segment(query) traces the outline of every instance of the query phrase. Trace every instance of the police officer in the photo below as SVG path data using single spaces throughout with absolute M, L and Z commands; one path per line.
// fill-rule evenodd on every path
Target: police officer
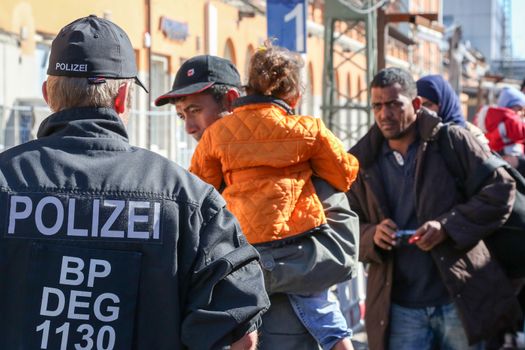
M 44 96 L 53 112 L 40 126 L 37 140 L 13 148 L 0 155 L 0 235 L 0 349 L 218 349 L 232 345 L 232 349 L 254 349 L 261 315 L 269 305 L 255 249 L 247 244 L 234 217 L 226 210 L 224 201 L 215 190 L 175 164 L 153 153 L 130 145 L 125 128 L 134 82 L 144 88 L 137 76 L 134 52 L 126 32 L 108 20 L 90 16 L 76 20 L 62 29 L 52 44 L 47 82 L 43 85 Z

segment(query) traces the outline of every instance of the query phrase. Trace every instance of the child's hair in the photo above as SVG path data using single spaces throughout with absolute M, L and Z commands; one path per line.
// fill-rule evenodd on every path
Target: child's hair
M 290 104 L 296 100 L 300 95 L 302 91 L 301 78 L 301 70 L 304 65 L 302 58 L 299 55 L 295 54 L 284 48 L 272 45 L 270 41 L 266 41 L 263 46 L 259 47 L 251 58 L 246 91 L 248 95 L 257 94 L 271 96 L 281 99 Z

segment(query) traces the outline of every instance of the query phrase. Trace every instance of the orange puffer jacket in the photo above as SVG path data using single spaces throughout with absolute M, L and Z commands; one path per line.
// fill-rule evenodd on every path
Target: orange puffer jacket
M 250 243 L 254 244 L 282 239 L 305 232 L 326 223 L 322 205 L 317 196 L 311 180 L 312 173 L 324 179 L 340 191 L 347 191 L 357 176 L 358 162 L 356 158 L 345 151 L 343 144 L 327 129 L 321 119 L 308 116 L 291 115 L 289 107 L 282 101 L 261 97 L 255 99 L 267 102 L 242 104 L 247 101 L 254 101 L 254 95 L 238 99 L 233 113 L 216 122 L 205 131 L 193 155 L 190 171 L 218 189 L 226 183 L 223 193 L 229 210 L 238 218 L 242 229 Z

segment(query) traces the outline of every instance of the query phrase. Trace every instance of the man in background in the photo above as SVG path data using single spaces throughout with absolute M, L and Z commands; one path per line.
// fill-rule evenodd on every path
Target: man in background
M 296 316 L 285 293 L 307 294 L 321 291 L 337 283 L 348 280 L 355 274 L 357 257 L 356 253 L 358 225 L 357 215 L 351 211 L 344 193 L 336 192 L 327 182 L 314 178 L 314 185 L 323 206 L 331 232 L 300 237 L 295 244 L 274 248 L 255 246 L 261 255 L 261 263 L 265 276 L 265 285 L 272 304 L 269 310 L 263 317 L 263 323 L 260 329 L 260 350 L 282 349 L 287 350 L 316 350 L 320 347 Z M 239 73 L 230 61 L 216 56 L 202 55 L 188 59 L 177 71 L 172 90 L 157 98 L 155 102 L 158 107 L 170 103 L 175 106 L 179 117 L 184 121 L 187 134 L 192 135 L 198 142 L 208 126 L 231 112 L 236 100 L 242 93 Z
M 381 70 L 371 82 L 371 106 L 376 121 L 367 134 L 349 151 L 360 160 L 360 174 L 348 194 L 351 206 L 359 214 L 361 235 L 360 260 L 369 264 L 366 304 L 366 326 L 370 350 L 393 349 L 419 350 L 426 349 L 480 349 L 482 341 L 513 325 L 521 313 L 508 279 L 499 265 L 492 257 L 482 239 L 505 223 L 511 211 L 515 194 L 515 184 L 509 175 L 501 169 L 495 171 L 472 197 L 466 199 L 458 188 L 453 174 L 439 151 L 437 136 L 442 125 L 441 119 L 424 109 L 411 74 L 403 69 L 392 67 Z M 465 166 L 467 175 L 491 155 L 466 128 L 450 125 L 449 132 L 455 150 Z
M 202 55 L 191 58 L 184 63 L 178 71 L 171 91 L 157 98 L 155 102 L 156 106 L 162 106 L 169 103 L 175 105 L 178 115 L 184 122 L 186 132 L 198 142 L 207 127 L 220 118 L 228 114 L 232 109 L 233 103 L 241 94 L 241 85 L 239 73 L 233 64 L 227 60 L 213 55 Z

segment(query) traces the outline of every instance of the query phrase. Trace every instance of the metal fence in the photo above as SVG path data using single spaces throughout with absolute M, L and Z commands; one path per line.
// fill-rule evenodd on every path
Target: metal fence
M 172 107 L 170 110 L 152 111 L 142 111 L 132 110 L 127 127 L 130 143 L 137 146 L 146 148 L 167 158 L 177 163 L 186 169 L 189 167 L 193 153 L 197 144 L 195 140 L 185 132 L 184 123 L 177 115 Z
M 348 327 L 351 328 L 354 334 L 364 330 L 365 301 L 366 293 L 366 287 L 367 275 L 365 266 L 359 262 L 356 276 L 352 280 L 337 285 L 335 291 L 340 304 L 340 307 L 344 316 L 347 321 Z
M 183 121 L 179 119 L 174 111 L 145 111 L 131 110 L 127 127 L 129 140 L 132 145 L 143 147 L 164 156 L 186 168 L 189 166 L 196 143 L 193 138 L 185 133 Z M 18 100 L 15 105 L 7 107 L 0 105 L 0 127 L 0 151 L 4 150 L 36 138 L 40 123 L 52 113 L 42 100 Z
M 348 149 L 360 140 L 368 131 L 370 127 L 369 113 L 365 110 L 364 111 L 365 106 L 363 103 L 357 102 L 355 103 L 351 104 L 360 108 L 342 108 L 337 111 L 332 113 L 331 118 L 332 125 L 331 126 L 331 130 L 343 143 L 347 149 Z

